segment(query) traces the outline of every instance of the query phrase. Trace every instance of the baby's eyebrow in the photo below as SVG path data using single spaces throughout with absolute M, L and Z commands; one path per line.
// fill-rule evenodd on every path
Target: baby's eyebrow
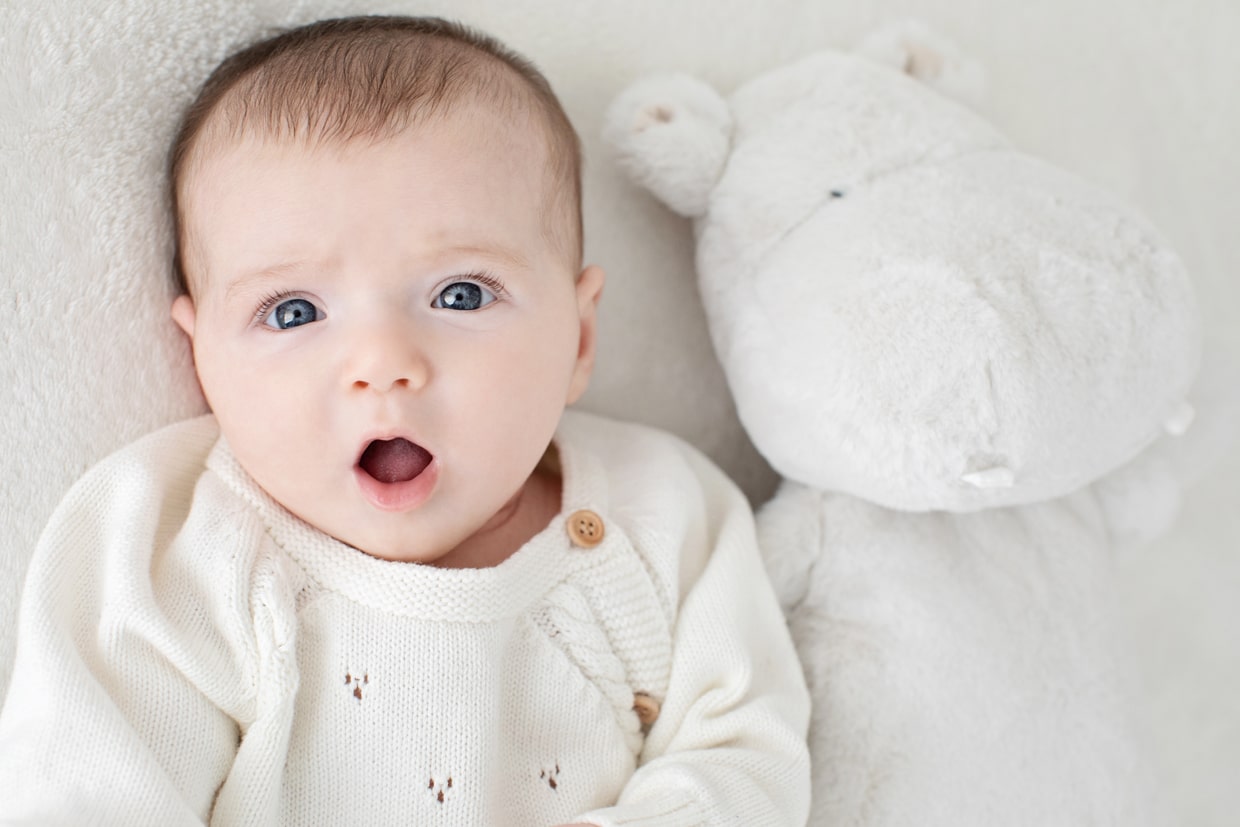
M 225 290 L 225 301 L 230 300 L 236 293 L 244 291 L 257 283 L 298 270 L 308 263 L 304 260 L 293 260 L 272 265 L 253 270 L 247 270 L 230 280 Z
M 490 260 L 513 270 L 523 270 L 531 268 L 531 263 L 527 258 L 518 252 L 501 245 L 482 245 L 462 244 L 447 248 L 444 252 L 444 257 L 454 256 L 475 257 Z
M 437 252 L 427 264 L 434 267 L 437 260 L 448 261 L 457 258 L 472 258 L 486 260 L 512 270 L 528 270 L 533 268 L 528 258 L 515 250 L 501 244 L 459 244 L 447 246 Z M 225 289 L 225 301 L 230 301 L 236 294 L 247 292 L 257 284 L 275 277 L 289 274 L 313 265 L 322 270 L 318 263 L 303 259 L 296 259 L 254 269 L 246 269 L 229 281 Z

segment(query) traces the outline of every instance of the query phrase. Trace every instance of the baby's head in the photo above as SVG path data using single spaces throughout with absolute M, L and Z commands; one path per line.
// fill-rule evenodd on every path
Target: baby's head
M 595 312 L 604 276 L 597 267 L 581 268 L 580 163 L 577 137 L 542 75 L 491 39 L 437 19 L 357 18 L 313 24 L 252 46 L 221 63 L 190 110 L 174 148 L 172 172 L 180 286 L 172 316 L 191 338 L 199 381 L 233 453 L 256 482 L 284 507 L 321 530 L 372 555 L 398 560 L 452 564 L 490 558 L 553 487 L 535 471 L 565 407 L 583 393 L 593 365 Z

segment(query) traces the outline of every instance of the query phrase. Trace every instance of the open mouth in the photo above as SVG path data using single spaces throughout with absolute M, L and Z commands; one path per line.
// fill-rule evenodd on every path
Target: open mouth
M 406 439 L 398 437 L 386 440 L 374 440 L 369 443 L 358 460 L 358 467 L 377 482 L 391 484 L 407 482 L 419 476 L 430 464 L 433 458 L 431 454 L 420 446 Z
M 360 493 L 375 508 L 388 512 L 408 512 L 419 507 L 433 495 L 440 473 L 440 464 L 430 452 L 406 438 L 395 437 L 388 439 L 375 439 L 366 444 L 353 469 Z

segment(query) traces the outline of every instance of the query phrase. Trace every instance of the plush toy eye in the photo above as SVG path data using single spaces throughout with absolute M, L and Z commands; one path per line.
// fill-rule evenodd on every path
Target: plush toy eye
M 846 194 L 841 190 L 831 190 L 830 193 L 831 197 L 836 199 L 843 198 Z

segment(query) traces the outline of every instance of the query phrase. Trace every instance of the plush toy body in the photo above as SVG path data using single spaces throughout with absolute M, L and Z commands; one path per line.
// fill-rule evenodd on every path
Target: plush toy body
M 609 137 L 634 178 L 696 224 L 699 283 L 717 349 L 746 430 L 786 482 L 758 517 L 762 544 L 813 691 L 814 820 L 820 825 L 1144 825 L 1158 821 L 1128 708 L 1114 633 L 1112 569 L 1119 546 L 1158 534 L 1175 516 L 1181 481 L 1167 443 L 1193 420 L 1187 397 L 1199 362 L 1200 336 L 1189 278 L 1157 233 L 1125 206 L 1064 172 L 1014 150 L 989 124 L 941 92 L 972 89 L 975 70 L 942 41 L 917 27 L 900 27 L 867 41 L 864 56 L 823 52 L 755 79 L 726 100 L 700 81 L 680 76 L 641 80 L 617 99 L 609 115 Z

